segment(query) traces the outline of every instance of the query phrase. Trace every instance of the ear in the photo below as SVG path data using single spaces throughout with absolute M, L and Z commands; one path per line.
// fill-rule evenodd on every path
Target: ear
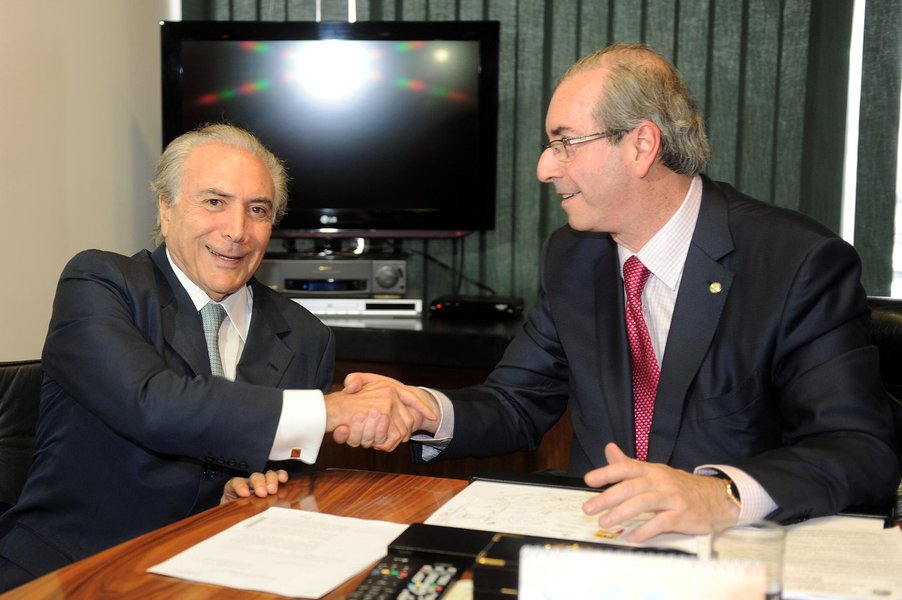
M 158 218 L 160 226 L 160 232 L 163 237 L 165 237 L 167 233 L 169 223 L 169 219 L 171 207 L 166 198 L 162 194 L 158 196 Z
M 657 161 L 661 148 L 661 133 L 657 125 L 651 121 L 644 121 L 632 133 L 633 163 L 634 172 L 638 178 L 644 178 Z

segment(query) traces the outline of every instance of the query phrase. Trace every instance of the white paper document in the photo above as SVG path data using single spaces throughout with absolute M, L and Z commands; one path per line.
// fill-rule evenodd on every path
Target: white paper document
M 883 529 L 883 519 L 836 516 L 814 519 L 789 527 L 787 532 L 784 565 L 784 598 L 795 600 L 802 599 L 858 599 L 902 600 L 902 532 L 899 527 Z
M 389 522 L 358 519 L 284 508 L 273 507 L 241 522 L 163 562 L 150 568 L 148 572 L 234 588 L 260 591 L 295 597 L 319 598 L 386 555 L 388 545 L 408 526 Z
M 683 550 L 695 554 L 699 545 L 697 537 L 673 534 L 657 536 L 647 544 L 631 544 L 622 539 L 624 535 L 648 519 L 649 515 L 626 522 L 608 530 L 600 528 L 597 522 L 598 516 L 587 516 L 582 509 L 584 502 L 599 492 L 556 487 L 487 481 L 474 481 L 429 517 L 427 524 L 448 526 L 508 533 L 631 546 L 649 546 Z

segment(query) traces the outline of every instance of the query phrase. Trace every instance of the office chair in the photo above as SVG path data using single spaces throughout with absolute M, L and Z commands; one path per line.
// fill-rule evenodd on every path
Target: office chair
M 26 475 L 32 461 L 35 431 L 38 413 L 42 378 L 43 374 L 39 360 L 0 362 L 0 515 L 17 501 L 25 481 Z
M 871 331 L 872 343 L 879 349 L 881 373 L 893 413 L 893 419 L 897 440 L 897 449 L 902 455 L 902 300 L 882 297 L 869 297 L 868 301 L 871 308 Z

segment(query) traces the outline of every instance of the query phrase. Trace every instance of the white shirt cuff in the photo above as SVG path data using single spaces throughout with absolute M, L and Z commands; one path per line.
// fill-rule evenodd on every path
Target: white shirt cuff
M 294 459 L 309 464 L 315 463 L 325 434 L 326 426 L 326 411 L 324 397 L 320 390 L 284 390 L 282 411 L 269 459 L 275 461 Z
M 441 392 L 428 388 L 422 387 L 422 389 L 430 393 L 436 400 L 439 406 L 439 427 L 434 435 L 422 434 L 411 436 L 411 440 L 422 444 L 421 458 L 425 461 L 431 460 L 440 454 L 450 443 L 453 436 L 454 420 L 453 406 L 447 396 Z
M 721 473 L 727 476 L 732 481 L 739 493 L 741 501 L 740 513 L 737 524 L 745 524 L 764 519 L 778 507 L 766 490 L 752 477 L 740 469 L 724 465 L 701 465 L 695 469 L 694 473 L 698 475 L 714 475 Z

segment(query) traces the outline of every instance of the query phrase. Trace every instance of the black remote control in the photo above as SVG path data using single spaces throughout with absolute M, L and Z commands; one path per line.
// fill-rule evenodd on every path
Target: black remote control
M 457 566 L 449 562 L 433 561 L 423 557 L 388 555 L 379 562 L 349 597 L 348 600 L 438 600 L 458 576 L 459 572 Z

